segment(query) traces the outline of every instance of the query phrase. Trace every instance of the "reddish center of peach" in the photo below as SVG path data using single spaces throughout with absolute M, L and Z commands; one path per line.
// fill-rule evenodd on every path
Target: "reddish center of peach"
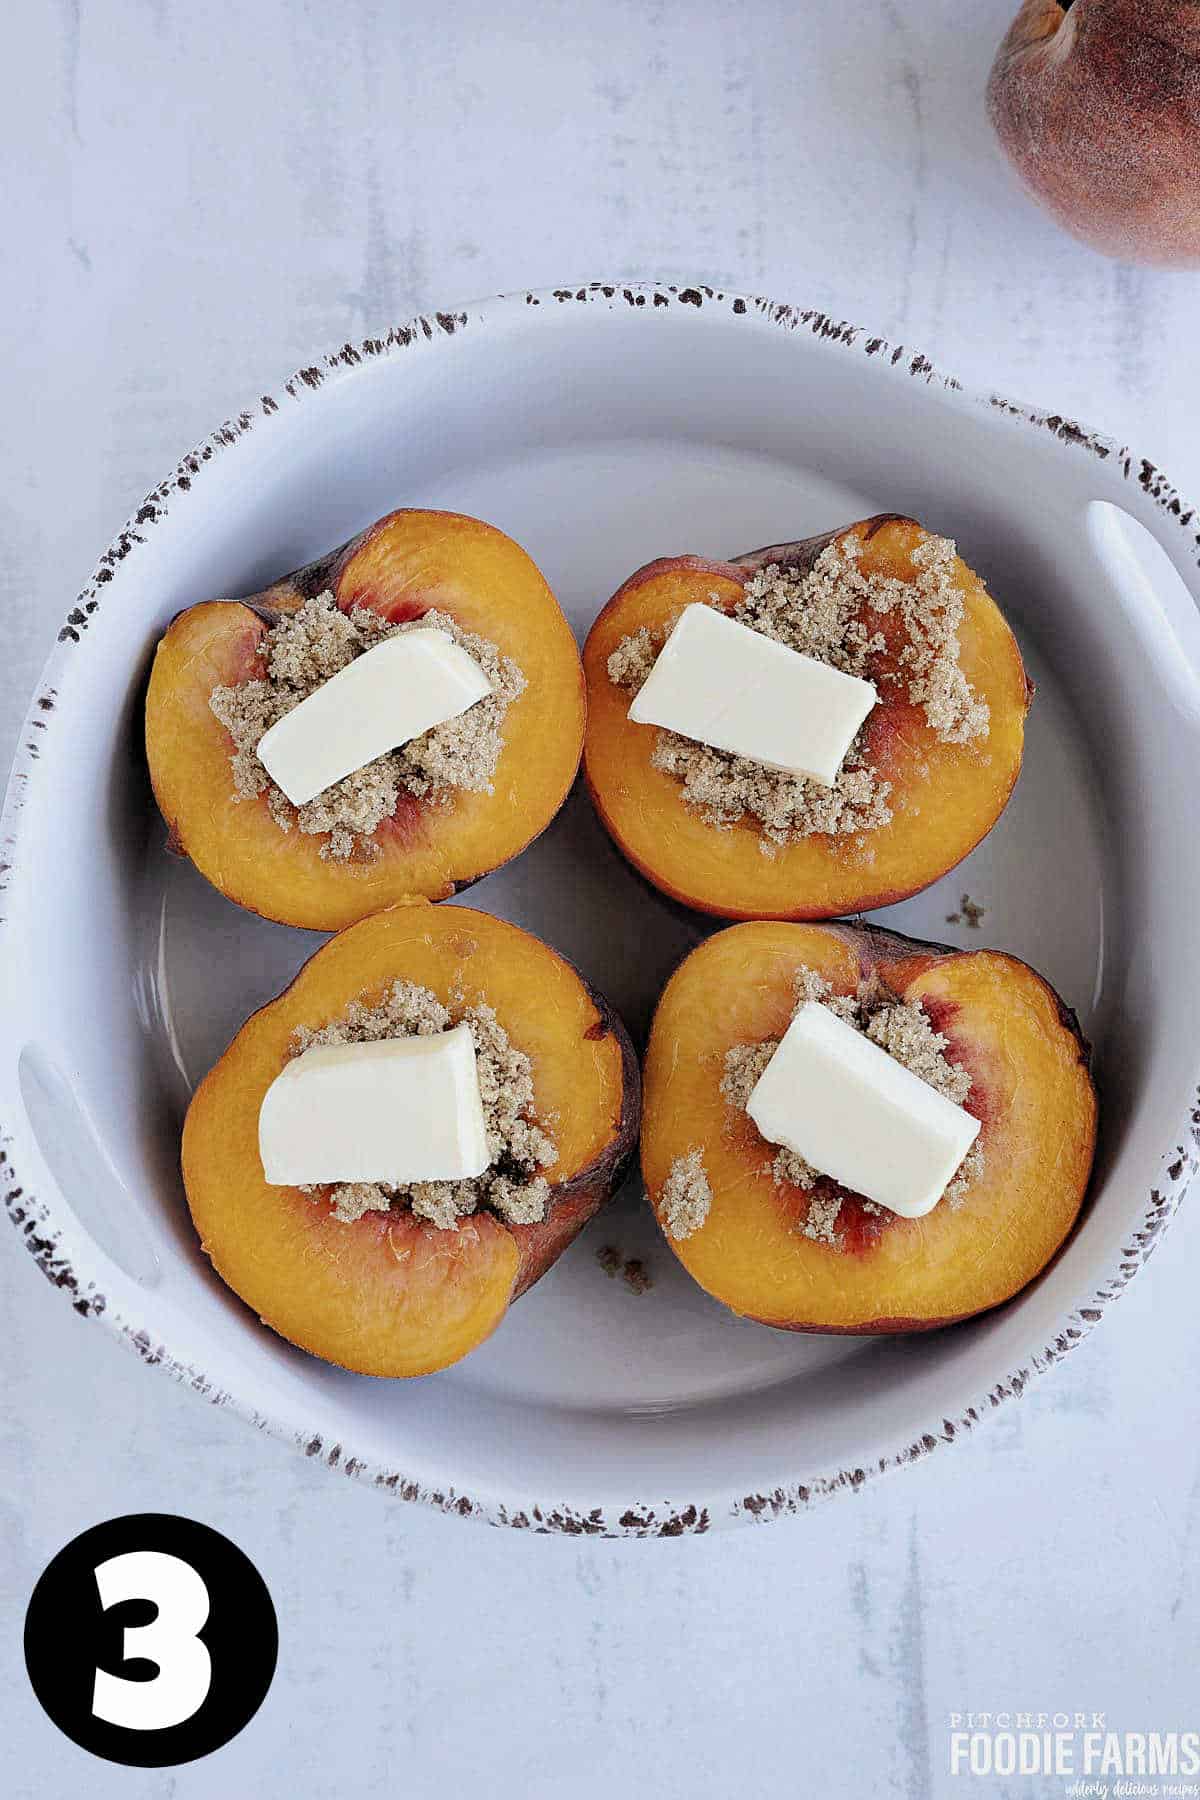
M 921 1002 L 933 1030 L 948 1040 L 944 1054 L 948 1062 L 962 1066 L 972 1078 L 971 1090 L 963 1104 L 966 1111 L 979 1120 L 984 1136 L 995 1114 L 995 1106 L 987 1076 L 987 1068 L 976 1044 L 968 1037 L 956 1032 L 955 1021 L 961 1009 L 957 1002 L 922 995 Z
M 403 624 L 422 618 L 430 608 L 431 602 L 404 592 L 388 599 L 371 588 L 344 588 L 338 591 L 337 602 L 340 609 L 347 612 L 359 607 L 374 611 L 392 624 Z
M 399 795 L 394 813 L 379 825 L 373 837 L 383 849 L 385 839 L 393 839 L 401 849 L 411 848 L 422 835 L 425 809 L 420 799 L 402 790 Z
M 890 1226 L 896 1222 L 897 1215 L 885 1210 L 868 1212 L 862 1196 L 831 1184 L 833 1189 L 841 1198 L 841 1207 L 838 1215 L 836 1229 L 842 1241 L 843 1251 L 852 1254 L 861 1255 L 873 1249 Z
M 228 667 L 223 679 L 223 685 L 238 686 L 251 680 L 262 679 L 264 670 L 262 658 L 258 654 L 258 648 L 267 629 L 266 623 L 256 619 L 235 636 L 231 635 L 228 641 Z

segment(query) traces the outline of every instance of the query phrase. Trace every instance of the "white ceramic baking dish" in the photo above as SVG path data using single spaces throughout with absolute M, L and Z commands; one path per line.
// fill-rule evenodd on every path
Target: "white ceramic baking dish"
M 1193 1173 L 1198 1078 L 1196 916 L 1200 835 L 1200 635 L 1192 602 L 1167 564 L 1148 577 L 1113 508 L 1148 526 L 1196 595 L 1198 521 L 1148 461 L 1063 419 L 962 389 L 915 354 L 827 317 L 716 291 L 600 286 L 508 298 L 422 320 L 321 360 L 218 430 L 160 485 L 113 543 L 68 619 L 28 718 L 4 813 L 0 1098 L 5 1206 L 19 1236 L 69 1302 L 206 1397 L 292 1439 L 310 1456 L 407 1498 L 534 1529 L 668 1535 L 796 1510 L 956 1439 L 1080 1341 L 1148 1255 Z M 400 503 L 452 507 L 491 519 L 531 550 L 582 632 L 621 579 L 650 556 L 685 550 L 720 556 L 891 509 L 958 539 L 1012 618 L 1039 686 L 1018 793 L 997 829 L 956 873 L 883 917 L 917 936 L 1012 949 L 1044 972 L 1078 1011 L 1096 1046 L 1103 1128 L 1095 1185 L 1083 1222 L 1046 1275 L 1009 1306 L 973 1324 L 906 1341 L 805 1337 L 736 1321 L 689 1283 L 631 1186 L 478 1352 L 452 1372 L 404 1384 L 353 1377 L 294 1351 L 259 1323 L 210 1273 L 190 1226 L 176 1161 L 185 1096 L 246 1015 L 280 987 L 318 939 L 241 914 L 166 850 L 144 771 L 139 708 L 151 649 L 172 614 L 195 600 L 252 592 Z M 641 1033 L 672 963 L 708 926 L 655 899 L 628 871 L 577 794 L 540 844 L 468 897 L 539 931 L 577 960 Z M 655 1285 L 640 1295 L 604 1272 L 596 1252 L 606 1244 L 644 1261 Z M 987 910 L 980 929 L 948 922 L 965 890 Z

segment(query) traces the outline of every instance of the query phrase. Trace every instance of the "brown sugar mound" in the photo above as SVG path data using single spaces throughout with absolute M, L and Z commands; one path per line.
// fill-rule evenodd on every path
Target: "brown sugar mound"
M 308 598 L 296 612 L 284 615 L 263 636 L 257 649 L 263 674 L 237 685 L 216 687 L 210 698 L 211 710 L 233 739 L 231 762 L 235 795 L 247 800 L 266 794 L 270 814 L 282 830 L 327 836 L 320 855 L 339 860 L 371 858 L 378 853 L 372 835 L 395 811 L 403 793 L 432 804 L 448 804 L 456 791 L 489 792 L 503 743 L 504 714 L 527 685 L 521 670 L 490 641 L 462 629 L 449 615 L 432 609 L 419 619 L 394 625 L 368 608 L 342 611 L 329 591 Z M 351 662 L 387 639 L 417 628 L 441 630 L 472 657 L 490 682 L 493 692 L 462 713 L 364 766 L 297 809 L 274 784 L 256 753 L 264 732 Z
M 959 745 L 988 735 L 989 708 L 971 689 L 959 665 L 959 635 L 965 604 L 954 579 L 955 546 L 950 540 L 931 535 L 914 550 L 915 580 L 861 572 L 862 540 L 853 532 L 826 545 L 806 574 L 769 565 L 750 578 L 731 616 L 748 627 L 847 674 L 899 685 L 941 742 Z M 680 782 L 683 800 L 714 826 L 726 829 L 748 816 L 758 824 L 764 851 L 812 835 L 860 835 L 891 822 L 890 783 L 881 779 L 866 757 L 864 731 L 851 746 L 832 787 L 778 770 L 660 729 L 650 761 Z M 623 639 L 607 660 L 609 680 L 634 695 L 643 686 L 662 646 L 645 626 Z M 863 622 L 873 615 L 899 617 L 904 640 L 896 669 L 877 677 L 873 662 L 886 647 L 884 636 Z

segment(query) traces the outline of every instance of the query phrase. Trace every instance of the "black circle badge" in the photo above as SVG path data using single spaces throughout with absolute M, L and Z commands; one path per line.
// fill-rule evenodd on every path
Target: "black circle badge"
M 240 1732 L 257 1711 L 271 1684 L 278 1654 L 278 1623 L 268 1589 L 251 1560 L 225 1536 L 204 1524 L 176 1515 L 145 1513 L 110 1519 L 77 1536 L 53 1558 L 35 1587 L 26 1612 L 24 1643 L 26 1666 L 37 1700 L 56 1726 L 82 1748 L 109 1761 L 139 1767 L 162 1767 L 188 1762 L 218 1749 Z

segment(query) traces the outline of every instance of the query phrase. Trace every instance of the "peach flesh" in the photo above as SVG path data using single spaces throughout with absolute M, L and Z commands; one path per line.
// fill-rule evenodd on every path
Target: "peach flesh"
M 784 1329 L 841 1333 L 904 1332 L 934 1328 L 997 1306 L 1028 1284 L 1057 1251 L 1078 1216 L 1089 1178 L 1095 1141 L 1096 1102 L 1078 1024 L 1044 980 L 1017 959 L 987 951 L 953 951 L 864 925 L 766 922 L 732 926 L 705 940 L 677 969 L 659 1002 L 645 1062 L 642 1162 L 648 1195 L 660 1218 L 664 1187 L 675 1159 L 699 1148 L 714 1196 L 707 1219 L 693 1235 L 666 1241 L 699 1285 L 738 1314 Z M 781 1036 L 795 1005 L 795 978 L 799 968 L 814 969 L 844 994 L 875 973 L 904 1000 L 918 1001 L 949 1041 L 948 1056 L 972 1073 L 967 1108 L 981 1119 L 982 1170 L 956 1208 L 943 1203 L 918 1221 L 868 1213 L 859 1198 L 839 1193 L 841 1248 L 808 1239 L 797 1228 L 807 1217 L 810 1194 L 771 1177 L 771 1150 L 745 1115 L 733 1112 L 719 1090 L 727 1049 Z

